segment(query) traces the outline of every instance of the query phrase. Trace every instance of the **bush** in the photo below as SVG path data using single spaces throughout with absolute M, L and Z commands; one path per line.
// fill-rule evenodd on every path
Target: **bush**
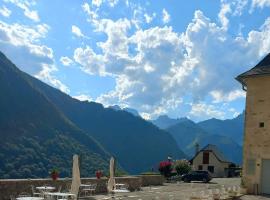
M 178 175 L 181 175 L 189 173 L 191 170 L 191 166 L 189 162 L 190 161 L 188 161 L 184 159 L 185 160 L 177 160 L 174 165 L 176 171 Z
M 164 162 L 160 162 L 159 166 L 159 170 L 161 174 L 167 178 L 171 176 L 172 168 L 172 163 L 169 161 L 162 161 Z

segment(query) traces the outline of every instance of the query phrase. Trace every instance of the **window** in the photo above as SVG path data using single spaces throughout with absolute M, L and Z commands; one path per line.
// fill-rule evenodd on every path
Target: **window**
M 209 152 L 203 152 L 203 164 L 209 164 Z
M 246 171 L 247 175 L 254 175 L 255 173 L 256 160 L 254 159 L 248 159 L 246 163 Z
M 260 122 L 259 125 L 260 128 L 264 127 L 264 122 Z
M 214 173 L 214 166 L 208 166 L 208 171 L 212 173 Z
M 198 168 L 198 170 L 203 170 L 203 166 L 201 165 L 199 165 Z

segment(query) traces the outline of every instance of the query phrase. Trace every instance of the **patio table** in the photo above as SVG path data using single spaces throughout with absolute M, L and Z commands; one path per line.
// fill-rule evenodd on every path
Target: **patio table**
M 56 187 L 48 186 L 38 186 L 40 187 L 36 187 L 36 189 L 41 191 L 48 192 L 56 189 L 54 188 Z
M 70 197 L 75 199 L 76 197 L 76 195 L 71 193 L 67 193 L 57 192 L 49 192 L 45 194 L 52 197 L 54 196 L 59 197 L 66 197 L 66 198 Z
M 16 200 L 44 200 L 44 198 L 40 197 L 20 197 L 16 198 Z

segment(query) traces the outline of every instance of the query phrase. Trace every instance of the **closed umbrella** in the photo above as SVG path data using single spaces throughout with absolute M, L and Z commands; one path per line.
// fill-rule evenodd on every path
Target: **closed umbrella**
M 75 154 L 73 157 L 73 161 L 72 176 L 71 193 L 76 195 L 77 197 L 79 190 L 79 188 L 81 184 L 80 176 L 79 163 L 79 159 L 78 155 Z
M 113 157 L 110 159 L 110 177 L 108 183 L 108 191 L 111 192 L 115 189 L 115 185 L 116 185 L 114 176 L 115 174 L 115 161 Z

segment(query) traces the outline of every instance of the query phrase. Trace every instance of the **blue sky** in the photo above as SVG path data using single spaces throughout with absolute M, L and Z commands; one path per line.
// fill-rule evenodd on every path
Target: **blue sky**
M 239 74 L 252 67 L 270 51 L 270 0 L 207 0 L 203 1 L 191 0 L 187 1 L 171 0 L 134 1 L 128 0 L 84 0 L 69 1 L 59 0 L 55 1 L 35 0 L 0 0 L 0 49 L 22 70 L 59 89 L 77 99 L 101 102 L 104 106 L 115 105 L 137 109 L 144 118 L 155 118 L 160 115 L 166 114 L 172 117 L 188 117 L 196 121 L 202 120 L 214 117 L 222 119 L 233 118 L 243 111 L 245 104 L 245 94 L 234 78 Z

